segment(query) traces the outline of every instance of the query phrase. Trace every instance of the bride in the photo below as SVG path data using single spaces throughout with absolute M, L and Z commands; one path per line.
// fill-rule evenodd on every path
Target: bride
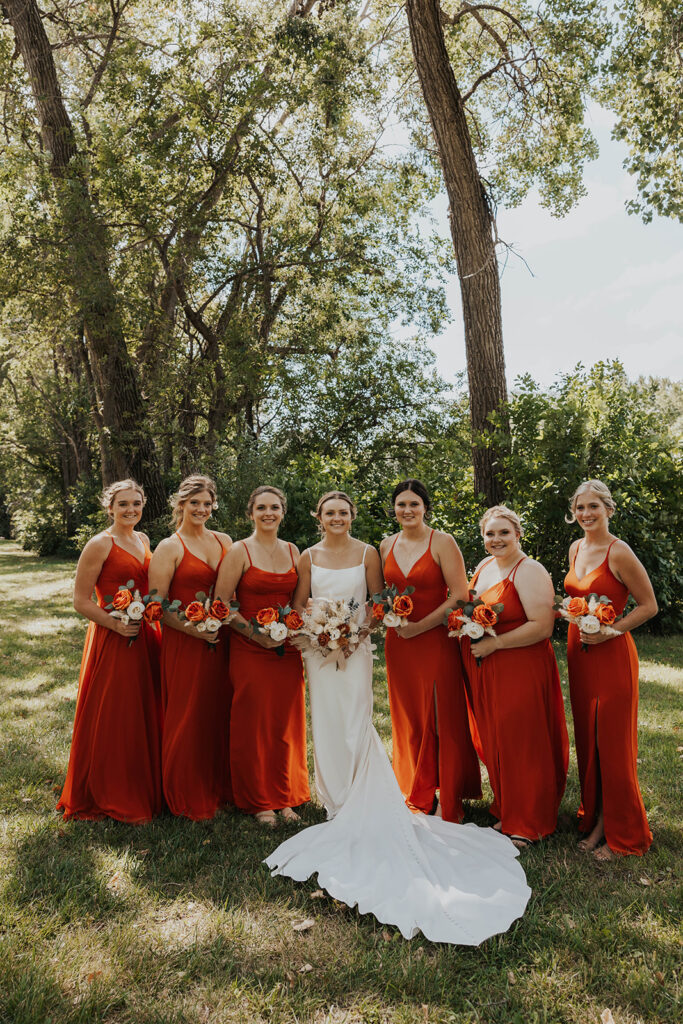
M 407 939 L 421 930 L 429 940 L 475 946 L 492 935 L 503 932 L 523 913 L 530 894 L 514 845 L 494 829 L 449 823 L 437 817 L 411 812 L 406 805 L 379 737 L 372 724 L 372 651 L 365 640 L 347 660 L 344 672 L 312 652 L 304 655 L 309 683 L 316 785 L 328 815 L 328 822 L 308 827 L 281 844 L 265 862 L 272 871 L 302 882 L 316 872 L 321 886 L 335 898 L 398 928 Z M 299 581 L 292 603 L 300 612 L 310 599 L 355 599 L 363 611 L 368 594 L 382 590 L 381 564 L 376 550 L 351 537 L 350 530 L 357 508 L 346 494 L 335 490 L 320 497 L 315 514 L 321 525 L 322 541 L 306 550 L 298 563 Z

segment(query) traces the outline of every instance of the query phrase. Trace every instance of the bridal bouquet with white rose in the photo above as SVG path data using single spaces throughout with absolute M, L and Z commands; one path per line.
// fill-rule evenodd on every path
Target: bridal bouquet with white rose
M 336 664 L 337 669 L 345 670 L 347 659 L 367 637 L 367 630 L 363 631 L 362 624 L 363 607 L 353 599 L 349 600 L 316 598 L 302 616 L 303 626 L 297 633 L 292 642 L 306 653 L 314 653 Z
M 600 596 L 596 593 L 592 593 L 585 597 L 556 596 L 554 606 L 556 611 L 565 621 L 577 625 L 580 631 L 587 634 L 600 634 L 608 636 L 618 636 L 623 635 L 612 626 L 617 617 L 616 612 L 609 598 L 604 595 Z M 581 647 L 584 651 L 588 649 L 588 644 L 582 643 Z
M 504 607 L 503 603 L 489 604 L 470 592 L 469 601 L 458 601 L 455 606 L 445 618 L 444 623 L 447 627 L 449 637 L 454 638 L 468 637 L 473 645 L 486 635 L 497 636 L 494 628 Z M 477 658 L 477 665 L 482 660 Z
M 372 595 L 372 619 L 370 627 L 372 631 L 389 628 L 400 629 L 407 621 L 413 610 L 413 602 L 410 596 L 416 588 L 410 586 L 400 593 L 395 585 L 391 585 L 379 593 Z
M 112 617 L 120 620 L 126 625 L 130 622 L 139 622 L 143 619 L 149 623 L 157 621 L 161 618 L 162 604 L 156 597 L 156 589 L 143 596 L 136 587 L 133 579 L 118 587 L 116 594 L 104 596 L 105 603 L 104 607 Z M 127 645 L 130 647 L 137 637 L 132 637 Z

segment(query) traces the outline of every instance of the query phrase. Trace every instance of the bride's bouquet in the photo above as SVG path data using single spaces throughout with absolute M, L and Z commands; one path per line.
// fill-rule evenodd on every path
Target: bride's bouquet
M 284 641 L 300 635 L 304 626 L 304 620 L 299 613 L 288 605 L 284 607 L 278 605 L 261 608 L 256 614 L 251 621 L 257 631 L 281 643 L 275 650 L 279 656 L 284 655 Z
M 415 588 L 410 586 L 400 593 L 395 585 L 391 585 L 377 594 L 372 595 L 372 617 L 370 628 L 373 631 L 381 629 L 393 628 L 398 629 L 406 623 L 413 610 L 413 601 L 409 595 L 413 593 Z
M 354 652 L 365 638 L 360 619 L 363 609 L 355 599 L 348 600 L 315 598 L 310 609 L 305 611 L 302 617 L 302 627 L 295 632 L 292 642 L 306 653 L 313 653 L 332 663 L 336 663 L 336 668 L 345 670 L 347 658 Z
M 585 597 L 556 596 L 554 604 L 555 609 L 561 618 L 570 623 L 577 625 L 580 631 L 589 634 L 600 634 L 608 636 L 618 636 L 622 635 L 619 631 L 613 628 L 613 624 L 617 617 L 616 612 L 609 598 L 604 595 L 600 596 L 596 593 L 592 593 Z M 589 645 L 582 643 L 581 650 L 587 650 Z
M 139 622 L 143 620 L 150 623 L 160 620 L 162 613 L 162 603 L 156 599 L 156 589 L 143 596 L 136 587 L 133 579 L 119 586 L 115 595 L 106 595 L 104 608 L 108 611 L 111 617 L 119 619 L 126 625 L 130 622 Z M 129 640 L 128 647 L 132 645 L 137 637 L 133 637 Z
M 449 638 L 469 637 L 472 644 L 476 643 L 486 635 L 497 636 L 494 628 L 504 607 L 503 603 L 489 604 L 471 593 L 468 601 L 458 601 L 454 609 L 446 616 L 443 624 L 447 626 Z M 481 664 L 481 659 L 475 656 L 477 664 Z

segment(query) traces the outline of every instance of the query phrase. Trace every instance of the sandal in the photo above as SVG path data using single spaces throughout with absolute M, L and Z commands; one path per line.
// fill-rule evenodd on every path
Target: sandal
M 533 840 L 527 837 L 519 835 L 509 835 L 508 837 L 518 849 L 523 849 L 537 845 L 540 840 Z
M 275 811 L 271 810 L 257 812 L 254 816 L 255 820 L 263 827 L 267 827 L 273 829 L 277 827 L 278 821 Z
M 290 807 L 285 807 L 280 810 L 280 815 L 283 820 L 289 822 L 297 822 L 301 821 L 301 817 Z

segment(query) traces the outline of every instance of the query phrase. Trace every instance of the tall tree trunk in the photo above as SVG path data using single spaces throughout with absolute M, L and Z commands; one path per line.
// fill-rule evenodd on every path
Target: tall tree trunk
M 435 139 L 449 200 L 451 229 L 461 289 L 469 384 L 471 421 L 474 435 L 473 457 L 475 490 L 483 493 L 491 504 L 499 503 L 503 498 L 501 482 L 496 471 L 496 451 L 483 440 L 490 429 L 489 414 L 500 409 L 503 414 L 507 396 L 502 328 L 501 294 L 493 231 L 493 222 L 485 191 L 478 171 L 463 104 L 445 44 L 438 0 L 405 0 L 414 59 Z
M 101 435 L 103 482 L 108 483 L 113 478 L 135 475 L 145 487 L 148 498 L 147 513 L 153 518 L 163 513 L 166 506 L 165 494 L 151 435 L 146 424 L 145 411 L 134 366 L 127 350 L 118 312 L 117 302 L 109 271 L 107 230 L 92 203 L 83 156 L 79 154 L 75 134 L 63 100 L 50 45 L 35 0 L 1 0 L 27 71 L 39 119 L 44 146 L 51 157 L 50 170 L 53 178 L 64 243 L 69 256 L 70 278 L 68 284 L 84 319 L 84 333 L 102 425 Z

